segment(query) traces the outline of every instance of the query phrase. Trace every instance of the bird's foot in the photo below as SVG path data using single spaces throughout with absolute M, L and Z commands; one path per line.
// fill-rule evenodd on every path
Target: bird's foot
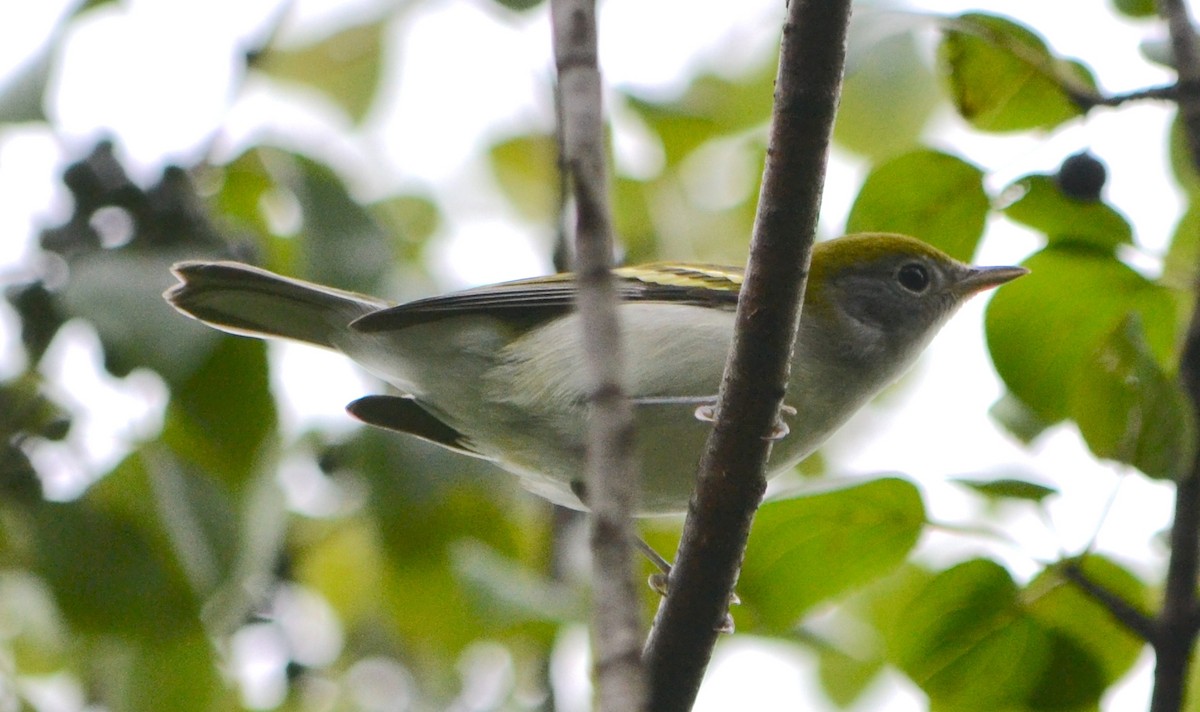
M 668 562 L 642 539 L 639 536 L 636 540 L 638 547 L 649 560 L 659 569 L 658 573 L 651 574 L 648 578 L 648 586 L 664 598 L 668 593 L 672 565 Z M 722 619 L 715 628 L 716 632 L 726 634 L 731 634 L 736 631 L 732 614 L 727 610 Z M 737 605 L 741 603 L 740 599 L 735 592 L 731 592 L 728 606 Z

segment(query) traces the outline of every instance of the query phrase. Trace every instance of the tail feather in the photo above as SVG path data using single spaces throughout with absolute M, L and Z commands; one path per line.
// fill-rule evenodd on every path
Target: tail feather
M 182 282 L 165 291 L 164 297 L 181 312 L 226 332 L 259 337 L 279 337 L 336 349 L 336 336 L 344 332 L 350 322 L 368 313 L 392 306 L 387 302 L 366 296 L 280 276 L 264 270 L 235 262 L 212 262 L 191 261 L 174 264 L 173 271 Z

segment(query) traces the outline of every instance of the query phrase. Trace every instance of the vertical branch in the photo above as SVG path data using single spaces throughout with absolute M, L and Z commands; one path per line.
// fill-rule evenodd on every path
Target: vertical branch
M 744 285 L 739 299 L 734 342 L 721 387 L 717 421 L 701 463 L 697 488 L 692 498 L 677 561 L 670 577 L 669 592 L 658 612 L 645 652 L 651 683 L 650 708 L 658 712 L 691 709 L 737 577 L 753 516 L 765 490 L 764 466 L 770 450 L 768 436 L 776 424 L 787 381 L 820 206 L 828 150 L 841 83 L 850 0 L 791 0 L 784 27 L 766 164 Z
M 631 517 L 637 494 L 637 479 L 633 461 L 633 415 L 622 385 L 622 359 L 615 290 L 610 273 L 612 258 L 611 224 L 608 204 L 594 0 L 551 0 L 555 57 L 562 100 L 562 128 L 564 156 L 575 198 L 578 290 L 577 305 L 580 315 L 590 406 L 588 441 L 587 503 L 592 512 L 591 542 L 593 554 L 593 646 L 598 709 L 602 711 L 636 712 L 644 707 L 645 684 L 640 655 L 641 632 L 638 617 L 637 586 L 633 578 L 632 543 L 634 539 Z
M 1197 636 L 1196 622 L 1197 612 L 1196 588 L 1198 561 L 1200 554 L 1200 448 L 1191 467 L 1177 486 L 1174 518 L 1170 538 L 1171 549 L 1161 611 L 1155 623 L 1156 633 L 1152 641 L 1157 656 L 1150 712 L 1176 712 L 1182 708 L 1189 665 Z M 1200 175 L 1200 98 L 1195 90 L 1200 86 L 1200 56 L 1192 23 L 1183 0 L 1161 0 L 1160 9 L 1167 22 L 1181 90 L 1177 96 L 1180 114 L 1185 130 L 1193 169 Z M 1179 371 L 1181 382 L 1197 417 L 1195 422 L 1200 423 L 1200 301 L 1194 307 L 1182 352 Z

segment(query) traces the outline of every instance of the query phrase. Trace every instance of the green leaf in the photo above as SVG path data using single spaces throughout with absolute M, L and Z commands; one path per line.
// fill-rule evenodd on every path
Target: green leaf
M 650 209 L 649 196 L 652 184 L 615 174 L 613 181 L 613 222 L 614 232 L 625 249 L 627 263 L 634 264 L 648 262 L 660 258 L 659 247 L 659 238 Z
M 260 235 L 268 235 L 270 230 L 263 207 L 263 201 L 275 187 L 275 183 L 264 161 L 264 156 L 275 152 L 255 149 L 247 151 L 221 168 L 221 186 L 212 199 L 216 211 L 225 219 L 231 219 Z
M 813 605 L 851 590 L 885 574 L 901 564 L 918 539 L 926 518 L 919 491 L 913 484 L 898 478 L 884 478 L 829 491 L 794 495 L 768 501 L 759 509 L 738 588 L 747 612 L 752 612 L 767 631 L 787 631 Z
M 162 439 L 179 455 L 222 483 L 232 491 L 239 491 L 251 480 L 270 436 L 275 433 L 276 419 L 275 403 L 270 393 L 264 344 L 260 341 L 238 337 L 222 337 L 206 362 L 174 390 L 167 412 Z
M 376 292 L 391 269 L 393 261 L 392 240 L 369 210 L 352 197 L 342 179 L 327 166 L 302 156 L 296 155 L 291 157 L 294 169 L 283 174 L 302 209 L 303 224 L 301 232 L 302 263 L 298 270 L 307 280 L 344 289 L 368 293 Z
M 1006 216 L 1047 236 L 1051 243 L 1071 241 L 1085 243 L 1100 249 L 1113 250 L 1119 245 L 1132 243 L 1133 233 L 1130 224 L 1118 211 L 1101 201 L 1087 202 L 1071 199 L 1063 194 L 1051 175 L 1029 175 L 1018 180 L 1004 192 L 1020 189 L 1024 191 L 1022 196 L 1003 209 Z
M 540 5 L 545 0 L 493 0 L 498 4 L 508 9 L 523 12 L 534 8 Z
M 1106 679 L 1103 668 L 1097 658 L 1075 640 L 1051 629 L 1048 633 L 1047 657 L 1045 665 L 1028 696 L 1025 709 L 1050 712 L 1073 712 L 1077 710 L 1098 710 L 1101 698 L 1112 681 Z
M 1039 503 L 1048 496 L 1057 494 L 1058 490 L 1054 488 L 1027 481 L 1015 479 L 997 479 L 985 481 L 975 481 L 963 479 L 953 479 L 952 481 L 965 486 L 989 498 L 1026 500 Z
M 54 603 L 52 592 L 43 580 L 29 570 L 6 567 L 0 574 L 0 622 L 7 631 L 5 644 L 9 658 L 9 676 L 15 671 L 22 675 L 51 675 L 63 669 L 70 651 L 70 633 Z
M 1182 290 L 1190 290 L 1195 283 L 1200 263 L 1200 194 L 1189 194 L 1189 201 L 1186 209 L 1176 226 L 1166 255 L 1164 259 L 1162 281 L 1174 288 Z
M 399 257 L 406 262 L 415 262 L 441 224 L 442 216 L 438 206 L 431 198 L 421 195 L 400 195 L 369 205 L 370 211 L 391 236 L 399 252 Z
M 298 569 L 305 572 L 302 580 L 328 593 L 337 606 L 362 616 L 369 604 L 395 637 L 440 655 L 453 655 L 481 636 L 505 637 L 517 631 L 544 640 L 553 634 L 545 622 L 495 613 L 496 604 L 479 595 L 479 581 L 462 575 L 460 558 L 464 541 L 480 542 L 497 555 L 526 566 L 540 561 L 547 545 L 545 522 L 526 516 L 510 497 L 517 495 L 515 479 L 487 463 L 455 455 L 418 440 L 373 429 L 362 429 L 325 458 L 340 476 L 353 473 L 370 487 L 366 513 L 372 518 L 369 531 L 360 532 L 308 563 L 309 552 L 298 552 Z M 370 542 L 370 549 L 361 554 L 352 553 L 360 541 Z
M 834 703 L 841 707 L 847 707 L 859 698 L 884 669 L 884 662 L 878 658 L 862 659 L 831 648 L 820 651 L 818 672 L 822 689 Z
M 115 516 L 136 522 L 160 557 L 179 570 L 188 582 L 189 588 L 201 597 L 206 597 L 229 576 L 243 541 L 239 535 L 234 499 L 209 474 L 187 469 L 165 448 L 158 444 L 147 444 L 123 461 L 87 493 L 87 502 Z
M 43 107 L 45 92 L 57 53 L 56 48 L 61 41 L 60 31 L 57 27 L 44 46 L 38 50 L 36 55 L 28 58 L 12 73 L 13 66 L 7 68 L 10 72 L 7 82 L 0 86 L 0 124 L 47 122 Z
M 387 24 L 381 21 L 348 28 L 329 36 L 314 44 L 296 49 L 271 48 L 257 60 L 256 67 L 279 79 L 305 84 L 318 90 L 344 109 L 355 123 L 361 122 L 374 101 L 381 73 L 383 36 Z
M 1035 254 L 1024 263 L 1032 273 L 998 290 L 986 310 L 985 323 L 988 345 L 997 371 L 1011 392 L 1043 422 L 1054 423 L 1071 416 L 1072 388 L 1079 368 L 1092 360 L 1095 353 L 1128 314 L 1137 313 L 1141 318 L 1150 352 L 1160 364 L 1170 362 L 1175 341 L 1176 309 L 1173 293 L 1152 283 L 1116 259 L 1112 254 L 1073 243 L 1056 243 Z M 1096 408 L 1104 404 L 1094 401 Z
M 1167 376 L 1149 351 L 1139 319 L 1131 314 L 1102 343 L 1089 362 L 1079 369 L 1070 398 L 1070 411 L 1090 449 L 1098 456 L 1130 464 L 1151 477 L 1170 479 L 1183 475 L 1193 459 L 1195 429 L 1187 399 L 1175 381 Z
M 94 325 L 103 344 L 106 368 L 115 375 L 124 376 L 139 365 L 152 368 L 173 384 L 185 379 L 210 354 L 217 337 L 211 330 L 183 317 L 165 302 L 161 293 L 174 282 L 169 266 L 186 255 L 168 250 L 123 249 L 94 252 L 71 262 L 71 277 L 62 295 L 62 302 L 68 314 L 85 318 Z
M 46 503 L 34 509 L 33 523 L 37 548 L 35 568 L 52 589 L 60 609 L 73 628 L 84 633 L 117 635 L 149 641 L 167 639 L 199 632 L 199 604 L 179 570 L 166 558 L 155 544 L 154 523 L 114 513 L 85 500 L 62 504 Z
M 559 150 L 555 136 L 548 134 L 530 134 L 507 139 L 492 145 L 488 152 L 492 172 L 505 195 L 524 217 L 545 224 L 552 224 L 559 208 L 560 178 L 558 163 Z
M 1023 613 L 1018 602 L 1018 589 L 1005 569 L 987 560 L 970 560 L 937 575 L 909 604 L 888 634 L 890 659 L 930 696 L 931 709 L 945 711 L 997 709 L 1019 709 L 1019 703 L 1027 697 L 1051 652 L 1051 639 L 1044 629 Z
M 1043 420 L 1010 392 L 1005 392 L 989 409 L 989 415 L 1009 433 L 1025 444 L 1029 444 L 1053 424 Z
M 1157 9 L 1155 0 L 1111 0 L 1111 4 L 1116 11 L 1127 17 L 1138 19 L 1143 18 L 1153 18 L 1157 13 Z
M 663 101 L 646 99 L 626 94 L 628 107 L 636 112 L 661 140 L 668 167 L 676 166 L 702 143 L 721 136 L 738 133 L 765 125 L 770 116 L 776 69 L 775 61 L 763 63 L 744 78 L 728 79 L 710 74 L 698 76 L 679 99 Z
M 847 219 L 847 232 L 896 232 L 917 237 L 945 251 L 957 259 L 970 261 L 979 242 L 990 206 L 982 184 L 982 172 L 976 167 L 954 156 L 931 150 L 918 150 L 897 157 L 875 168 L 865 181 Z
M 887 575 L 876 579 L 851 595 L 828 616 L 823 615 L 819 634 L 801 631 L 801 642 L 819 641 L 814 646 L 818 662 L 818 673 L 822 688 L 831 699 L 844 707 L 857 700 L 886 664 L 884 641 L 879 634 L 863 635 L 866 630 L 883 633 L 892 627 L 915 597 L 919 595 L 933 578 L 932 574 L 907 562 Z
M 1029 583 L 1023 596 L 1029 613 L 1043 625 L 1073 640 L 1080 649 L 1097 661 L 1102 671 L 1106 685 L 1111 685 L 1131 669 L 1146 644 L 1111 616 L 1103 606 L 1073 583 L 1066 581 L 1061 571 L 1065 565 L 1077 566 L 1088 579 L 1121 598 L 1133 608 L 1149 613 L 1151 600 L 1149 588 L 1129 571 L 1111 560 L 1099 555 L 1089 555 L 1080 559 L 1062 562 L 1049 567 Z
M 978 129 L 996 132 L 1052 128 L 1084 113 L 1063 87 L 1086 92 L 1095 92 L 1095 81 L 1088 70 L 1078 63 L 1065 61 L 1052 56 L 1041 38 L 1026 27 L 1001 17 L 977 13 L 968 13 L 949 21 L 938 50 L 940 65 L 958 113 Z
M 921 133 L 938 100 L 934 78 L 911 32 L 895 32 L 880 41 L 869 41 L 876 27 L 864 28 L 859 36 L 865 41 L 856 42 L 855 31 L 865 20 L 851 25 L 852 38 L 849 43 L 846 74 L 834 130 L 834 138 L 841 147 L 870 158 L 885 159 L 917 147 Z M 894 22 L 894 15 L 880 12 L 872 18 L 877 22 Z
M 492 623 L 517 622 L 530 622 L 552 624 L 587 620 L 589 602 L 586 590 L 550 580 L 512 558 L 502 555 L 489 546 L 477 540 L 465 539 L 452 546 L 450 563 L 473 597 L 475 607 Z M 552 631 L 548 626 L 545 633 L 552 638 Z
M 126 641 L 105 640 L 94 646 L 90 656 L 95 669 L 95 679 L 90 681 L 104 707 L 115 712 L 156 712 L 169 709 L 181 712 L 216 712 L 240 709 L 234 694 L 221 674 L 212 641 L 201 632 L 196 631 L 184 636 L 167 636 L 160 640 Z

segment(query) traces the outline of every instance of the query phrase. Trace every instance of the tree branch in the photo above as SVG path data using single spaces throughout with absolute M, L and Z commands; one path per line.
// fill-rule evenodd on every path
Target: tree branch
M 651 684 L 650 708 L 658 712 L 684 711 L 692 706 L 726 612 L 748 538 L 751 521 L 765 490 L 764 466 L 770 450 L 768 436 L 777 421 L 789 371 L 816 227 L 832 126 L 841 85 L 850 0 L 791 0 L 785 22 L 767 157 L 748 265 L 737 309 L 735 338 L 723 380 L 716 423 L 700 466 L 696 491 L 691 500 L 678 558 L 645 650 Z
M 1197 616 L 1196 587 L 1200 534 L 1200 450 L 1190 469 L 1177 485 L 1174 519 L 1170 537 L 1171 550 L 1161 611 L 1156 621 L 1154 645 L 1157 656 L 1150 712 L 1179 712 L 1183 703 L 1188 669 L 1196 637 L 1195 621 Z M 1195 87 L 1200 79 L 1200 57 L 1191 20 L 1183 0 L 1160 0 L 1160 10 L 1167 22 L 1180 85 Z M 1200 302 L 1194 308 L 1182 351 L 1179 373 L 1182 384 L 1200 423 Z M 1200 97 L 1193 92 L 1180 92 L 1177 99 L 1194 170 L 1200 175 Z
M 616 308 L 616 295 L 610 272 L 612 265 L 611 220 L 608 207 L 600 76 L 597 59 L 597 35 L 594 0 L 551 0 L 551 12 L 555 57 L 562 100 L 563 153 L 575 196 L 578 288 L 577 305 L 580 315 L 590 410 L 588 440 L 587 504 L 591 511 L 591 542 L 593 553 L 593 646 L 598 709 L 604 711 L 635 712 L 644 708 L 645 685 L 640 653 L 641 630 L 632 556 L 634 535 L 631 517 L 637 495 L 638 479 L 633 460 L 633 415 L 622 384 L 623 362 Z

